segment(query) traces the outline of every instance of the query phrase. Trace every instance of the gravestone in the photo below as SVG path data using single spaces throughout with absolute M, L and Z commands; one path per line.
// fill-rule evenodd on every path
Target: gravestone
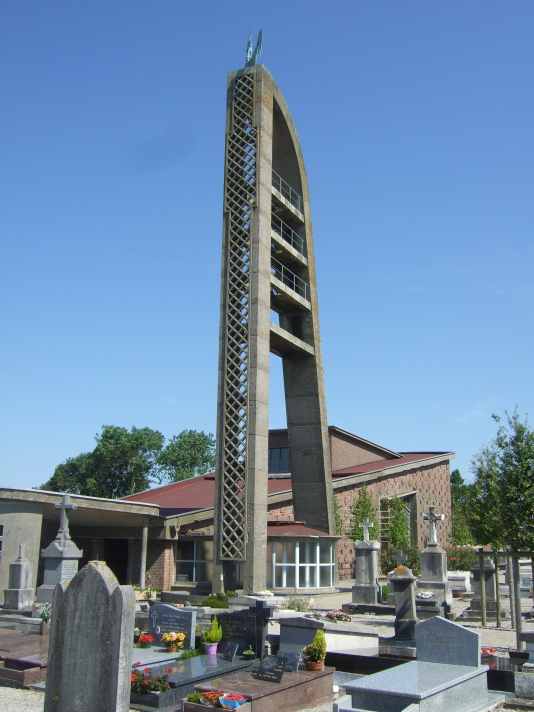
M 67 512 L 75 510 L 76 506 L 71 503 L 69 495 L 64 494 L 61 503 L 55 506 L 60 512 L 60 525 L 56 537 L 46 548 L 41 551 L 44 566 L 43 583 L 37 590 L 37 600 L 42 603 L 51 602 L 57 584 L 68 582 L 75 576 L 78 570 L 79 560 L 83 555 L 83 551 L 79 549 L 71 539 Z
M 218 619 L 223 631 L 223 640 L 238 643 L 238 652 L 241 653 L 250 646 L 259 658 L 263 658 L 264 654 L 268 622 L 273 613 L 273 609 L 262 600 L 256 600 L 254 606 L 247 609 L 218 614 Z
M 451 597 L 448 582 L 447 559 L 447 552 L 439 546 L 437 535 L 437 524 L 444 521 L 445 516 L 436 512 L 435 507 L 431 506 L 428 512 L 423 515 L 423 519 L 430 523 L 428 543 L 421 555 L 421 575 L 417 582 L 418 613 L 422 615 L 431 616 L 443 614 L 445 603 L 451 604 Z
M 283 674 L 286 669 L 286 656 L 282 655 L 277 655 L 275 656 L 270 656 L 261 661 L 260 665 L 253 671 L 253 675 L 256 679 L 278 683 L 282 681 Z
M 300 653 L 306 646 L 312 642 L 318 629 L 324 629 L 325 625 L 323 621 L 305 617 L 290 617 L 279 619 L 280 631 L 279 654 L 296 653 Z
M 148 619 L 149 623 L 149 630 L 154 636 L 157 642 L 159 642 L 163 633 L 168 632 L 180 632 L 185 633 L 186 637 L 183 648 L 195 649 L 196 609 L 177 608 L 169 604 L 161 603 L 155 603 L 150 606 Z
M 26 610 L 32 608 L 34 597 L 34 591 L 32 583 L 31 563 L 24 557 L 23 544 L 19 544 L 19 551 L 18 558 L 10 564 L 9 571 L 9 580 L 8 587 L 4 592 L 4 608 L 14 610 Z
M 408 567 L 401 564 L 388 574 L 388 578 L 395 600 L 395 620 L 394 625 L 395 635 L 391 637 L 379 637 L 379 655 L 392 655 L 410 658 L 416 658 L 415 639 L 415 626 L 417 622 L 415 592 L 415 586 L 416 578 Z
M 355 584 L 352 589 L 352 602 L 355 603 L 377 605 L 379 594 L 378 579 L 380 542 L 376 541 L 371 541 L 369 535 L 369 529 L 374 525 L 370 520 L 365 519 L 362 525 L 363 531 L 363 541 L 357 541 L 355 544 Z
M 462 665 L 476 667 L 480 666 L 480 650 L 479 633 L 465 628 L 463 626 L 447 620 L 441 617 L 435 617 L 418 623 L 415 628 L 415 635 L 417 651 L 417 659 L 421 661 L 454 665 Z
M 347 712 L 357 710 L 378 710 L 390 712 L 410 711 L 417 712 L 447 711 L 462 712 L 487 712 L 505 699 L 503 694 L 487 690 L 487 666 L 480 664 L 479 634 L 442 618 L 434 617 L 416 624 L 414 633 L 417 646 L 417 659 L 382 672 L 376 673 L 345 684 L 348 695 L 336 705 L 339 712 Z
M 69 584 L 59 584 L 54 591 L 44 712 L 128 712 L 130 699 L 130 680 L 132 661 L 132 639 L 134 624 L 135 596 L 131 586 L 120 586 L 111 570 L 102 561 L 91 561 L 73 579 Z
M 483 563 L 483 580 L 485 583 L 486 605 L 486 614 L 487 618 L 496 618 L 497 605 L 496 592 L 496 587 L 497 573 L 493 560 L 488 556 L 484 556 Z M 460 617 L 467 620 L 475 619 L 476 620 L 480 619 L 482 614 L 481 583 L 481 572 L 480 567 L 478 564 L 471 570 L 471 580 L 473 596 L 469 608 L 464 611 Z M 507 612 L 501 608 L 501 617 L 507 617 Z

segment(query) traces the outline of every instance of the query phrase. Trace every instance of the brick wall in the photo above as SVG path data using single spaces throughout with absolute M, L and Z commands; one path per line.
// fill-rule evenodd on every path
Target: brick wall
M 171 586 L 175 581 L 175 567 L 174 546 L 173 542 L 167 541 L 153 541 L 149 543 L 147 553 L 147 576 L 146 583 L 152 587 L 163 590 L 169 590 Z
M 419 549 L 424 548 L 428 534 L 428 525 L 422 520 L 422 515 L 432 505 L 437 506 L 438 511 L 445 514 L 445 521 L 438 529 L 438 538 L 441 546 L 446 546 L 450 540 L 451 528 L 451 511 L 450 476 L 448 462 L 424 467 L 417 467 L 400 474 L 386 476 L 366 485 L 378 511 L 381 497 L 401 496 L 416 491 L 417 525 L 417 544 Z M 338 580 L 353 578 L 354 546 L 352 540 L 344 537 L 337 542 L 336 553 Z M 342 518 L 344 530 L 349 530 L 351 522 L 351 512 L 353 501 L 358 495 L 361 484 L 353 484 L 335 491 L 336 498 Z M 292 515 L 292 506 L 283 505 L 269 511 L 269 519 L 285 519 Z

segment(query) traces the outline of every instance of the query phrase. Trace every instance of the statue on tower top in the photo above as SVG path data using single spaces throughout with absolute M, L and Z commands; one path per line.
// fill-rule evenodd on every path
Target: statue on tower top
M 257 36 L 256 44 L 254 50 L 252 44 L 252 37 L 250 36 L 247 43 L 246 54 L 246 60 L 245 67 L 250 67 L 256 64 L 258 59 L 261 55 L 263 47 L 262 36 L 262 30 L 260 30 Z

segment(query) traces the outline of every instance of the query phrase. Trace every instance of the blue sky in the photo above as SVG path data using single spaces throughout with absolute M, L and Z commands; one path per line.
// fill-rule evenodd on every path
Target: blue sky
M 248 34 L 264 28 L 264 61 L 283 90 L 299 130 L 310 180 L 329 421 L 394 449 L 453 449 L 466 475 L 471 457 L 495 432 L 489 415 L 517 405 L 522 413 L 534 410 L 533 352 L 534 96 L 532 91 L 534 6 L 531 1 L 430 3 L 421 1 L 285 2 L 258 3 L 94 0 L 90 3 L 4 0 L 1 9 L 0 73 L 2 153 L 0 164 L 0 486 L 39 486 L 66 457 L 90 449 L 102 424 L 151 426 L 169 435 L 185 428 L 215 429 L 217 344 L 226 73 L 241 64 Z M 271 425 L 284 424 L 280 367 L 273 358 Z

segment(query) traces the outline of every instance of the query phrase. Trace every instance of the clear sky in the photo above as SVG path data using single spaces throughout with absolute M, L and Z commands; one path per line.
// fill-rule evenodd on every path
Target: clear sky
M 263 60 L 283 90 L 299 131 L 310 180 L 329 421 L 397 450 L 453 449 L 466 475 L 472 455 L 495 433 L 490 414 L 515 407 L 533 413 L 534 195 L 534 4 L 531 0 L 450 2 L 372 0 L 345 2 L 220 2 L 3 0 L 0 10 L 0 133 L 0 486 L 39 486 L 66 457 L 90 449 L 102 424 L 150 426 L 170 435 L 186 428 L 215 430 L 219 285 L 226 73 L 242 64 L 247 36 L 261 27 L 264 32 Z M 284 425 L 280 369 L 274 358 L 271 425 Z

